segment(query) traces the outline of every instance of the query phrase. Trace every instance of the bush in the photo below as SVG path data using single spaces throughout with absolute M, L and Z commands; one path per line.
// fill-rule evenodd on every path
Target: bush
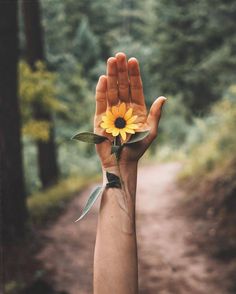
M 55 186 L 44 191 L 36 193 L 28 197 L 27 202 L 30 214 L 30 217 L 34 225 L 35 224 L 41 224 L 53 219 L 54 219 L 58 212 L 64 208 L 66 203 L 71 199 L 84 188 L 89 184 L 99 179 L 100 178 L 95 175 L 91 177 L 71 177 L 65 180 L 63 180 Z
M 235 226 L 236 218 L 235 212 L 236 206 L 236 155 L 235 151 L 236 141 L 236 134 L 235 130 L 236 122 L 236 87 L 231 87 L 223 99 L 215 104 L 210 113 L 204 120 L 197 119 L 191 128 L 185 148 L 187 156 L 183 171 L 180 175 L 180 183 L 190 197 L 186 197 L 185 205 L 192 218 L 196 216 L 206 220 L 201 230 L 202 234 L 205 238 L 199 238 L 202 248 L 207 248 L 208 252 L 217 257 L 226 260 L 236 260 L 236 230 Z M 234 277 L 236 272 L 236 261 L 230 270 Z M 229 271 L 229 266 L 225 272 Z
M 184 149 L 185 149 L 187 155 L 187 159 L 184 170 L 181 177 L 201 176 L 202 177 L 206 174 L 211 172 L 219 166 L 222 167 L 235 159 L 236 134 L 235 130 L 236 120 L 236 86 L 230 88 L 228 92 L 222 100 L 218 102 L 213 106 L 209 115 L 204 119 L 195 119 L 194 124 L 190 129 Z

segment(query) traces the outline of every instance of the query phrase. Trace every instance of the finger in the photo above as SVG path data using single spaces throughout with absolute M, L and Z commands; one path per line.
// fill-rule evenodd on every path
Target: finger
M 118 97 L 118 89 L 117 84 L 118 78 L 117 67 L 117 63 L 116 58 L 112 57 L 108 59 L 107 64 L 107 81 L 108 99 L 108 103 L 110 106 L 115 105 L 117 104 L 119 100 Z
M 107 105 L 107 97 L 106 99 L 107 91 L 107 78 L 105 75 L 101 75 L 99 79 L 96 88 L 96 96 L 95 94 L 96 102 L 96 110 L 95 114 L 98 115 L 106 111 Z
M 128 62 L 128 69 L 130 81 L 131 97 L 132 102 L 136 103 L 140 105 L 145 105 L 145 101 L 144 97 L 143 90 L 142 82 L 140 72 L 138 61 L 136 58 L 130 58 Z
M 155 100 L 150 109 L 149 115 L 148 116 L 147 121 L 150 127 L 150 138 L 153 139 L 157 136 L 158 127 L 161 116 L 162 108 L 166 100 L 168 99 L 163 96 L 160 96 Z
M 121 52 L 116 54 L 117 65 L 118 73 L 118 87 L 119 99 L 122 101 L 127 102 L 125 103 L 130 102 L 129 91 L 129 86 L 128 69 L 126 55 L 123 53 Z

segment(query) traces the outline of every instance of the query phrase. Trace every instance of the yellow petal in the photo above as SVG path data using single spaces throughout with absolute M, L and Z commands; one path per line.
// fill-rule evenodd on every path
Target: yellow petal
M 114 128 L 107 128 L 106 131 L 108 133 L 112 133 L 112 132 Z
M 131 109 L 130 107 L 127 112 L 125 114 L 124 119 L 127 120 L 131 118 L 133 111 L 132 107 Z
M 124 117 L 126 110 L 126 105 L 124 102 L 120 104 L 119 109 L 119 116 Z
M 105 122 L 110 122 L 112 120 L 110 119 L 106 116 L 102 116 L 102 120 Z
M 114 137 L 119 135 L 120 130 L 116 128 L 115 127 L 112 131 L 112 134 Z
M 110 124 L 103 122 L 99 125 L 104 129 L 109 128 L 112 126 Z
M 135 134 L 135 131 L 132 129 L 125 128 L 124 131 L 131 134 Z
M 106 124 L 110 124 L 110 125 L 114 123 L 110 120 L 107 119 L 102 121 Z
M 103 124 L 105 128 L 109 128 L 114 127 L 114 123 L 110 122 L 103 122 L 100 124 Z
M 119 108 L 116 106 L 112 106 L 112 112 L 116 119 L 119 115 Z
M 106 115 L 108 118 L 109 119 L 112 121 L 116 120 L 115 119 L 115 118 L 111 111 L 107 110 L 106 113 Z
M 120 132 L 121 136 L 123 140 L 126 140 L 126 133 L 124 129 L 121 129 Z
M 126 128 L 133 129 L 138 129 L 138 125 L 136 124 L 128 124 L 127 123 Z
M 128 121 L 127 119 L 127 124 L 131 124 L 136 120 L 138 116 L 136 115 L 134 116 L 132 116 Z

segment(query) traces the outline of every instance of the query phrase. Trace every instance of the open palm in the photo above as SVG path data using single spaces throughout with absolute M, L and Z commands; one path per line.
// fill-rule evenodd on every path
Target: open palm
M 120 162 L 137 161 L 142 155 L 157 135 L 158 125 L 161 115 L 161 110 L 166 98 L 162 97 L 157 98 L 151 107 L 149 114 L 147 112 L 143 90 L 139 66 L 138 62 L 136 58 L 131 58 L 127 63 L 126 55 L 123 53 L 117 53 L 115 57 L 109 58 L 107 62 L 107 75 L 100 76 L 96 89 L 96 110 L 94 120 L 94 132 L 100 135 L 105 136 L 110 139 L 96 146 L 99 155 L 102 162 L 103 167 L 107 167 L 114 166 L 116 163 L 113 155 L 111 155 L 111 145 L 114 138 L 103 129 L 101 127 L 102 118 L 106 113 L 107 110 L 121 102 L 126 103 L 127 108 L 132 107 L 133 109 L 133 113 L 138 116 L 135 122 L 139 127 L 138 131 L 150 130 L 150 133 L 143 141 L 132 144 L 132 147 L 125 147 L 122 151 Z

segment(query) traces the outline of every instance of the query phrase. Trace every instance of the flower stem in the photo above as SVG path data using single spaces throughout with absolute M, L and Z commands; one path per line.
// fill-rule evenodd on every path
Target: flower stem
M 115 157 L 118 170 L 118 172 L 121 183 L 122 190 L 124 194 L 124 198 L 126 207 L 124 208 L 126 208 L 125 212 L 126 212 L 128 217 L 130 218 L 131 216 L 129 215 L 128 204 L 128 200 L 127 193 L 125 188 L 123 179 L 121 173 L 120 165 L 119 164 L 119 160 L 117 155 L 115 152 Z M 115 137 L 114 142 L 114 146 L 121 146 L 121 141 L 119 137 L 117 137 L 119 136 Z

